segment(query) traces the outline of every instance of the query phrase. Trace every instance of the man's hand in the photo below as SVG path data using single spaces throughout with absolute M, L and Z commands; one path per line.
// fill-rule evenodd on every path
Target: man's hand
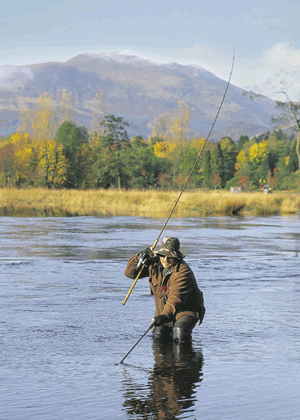
M 154 318 L 155 326 L 161 326 L 170 320 L 168 318 L 166 315 L 159 315 L 155 317 Z
M 151 264 L 154 254 L 150 247 L 148 247 L 143 251 L 138 254 L 138 262 L 136 268 L 137 269 L 139 270 L 142 266 L 148 267 Z

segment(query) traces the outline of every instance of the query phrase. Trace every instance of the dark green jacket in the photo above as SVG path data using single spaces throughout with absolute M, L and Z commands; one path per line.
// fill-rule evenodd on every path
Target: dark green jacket
M 180 260 L 172 268 L 170 273 L 163 277 L 163 267 L 159 261 L 159 257 L 155 257 L 152 264 L 148 267 L 144 267 L 140 277 L 149 277 L 150 287 L 154 296 L 156 308 L 155 316 L 162 314 L 167 316 L 171 321 L 175 321 L 183 315 L 191 315 L 198 319 L 202 322 L 205 312 L 203 293 L 199 288 L 193 273 L 190 267 L 184 260 Z M 125 276 L 135 279 L 139 271 L 135 269 L 138 262 L 138 256 L 134 255 L 129 260 L 125 272 Z

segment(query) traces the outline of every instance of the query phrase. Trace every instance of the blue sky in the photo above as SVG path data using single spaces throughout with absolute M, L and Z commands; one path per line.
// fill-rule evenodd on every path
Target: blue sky
M 11 0 L 2 4 L 0 19 L 0 65 L 20 65 L 52 61 L 65 61 L 78 54 L 89 52 L 116 52 L 135 53 L 157 61 L 188 63 L 195 63 L 201 65 L 223 79 L 227 79 L 229 75 L 234 47 L 236 51 L 236 58 L 232 81 L 235 85 L 245 88 L 257 85 L 262 93 L 272 94 L 289 83 L 288 92 L 295 99 L 300 91 L 300 45 L 299 26 L 300 4 L 299 0 L 255 0 L 251 2 L 242 0 L 179 1 L 165 0 L 154 0 L 146 2 L 131 0 L 66 0 L 59 2 L 55 0 L 48 0 L 46 5 L 39 0 L 28 0 L 23 2 Z

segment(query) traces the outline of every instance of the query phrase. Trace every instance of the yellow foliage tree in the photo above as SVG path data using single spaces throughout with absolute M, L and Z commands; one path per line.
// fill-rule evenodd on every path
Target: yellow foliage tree
M 38 150 L 38 165 L 37 170 L 39 179 L 42 180 L 42 184 L 46 185 L 48 187 L 59 187 L 63 184 L 68 167 L 66 159 L 63 153 L 63 146 L 55 141 L 53 140 L 45 140 L 47 141 L 37 142 Z
M 30 133 L 32 140 L 46 141 L 55 138 L 55 134 L 60 125 L 65 121 L 71 121 L 74 111 L 73 97 L 72 92 L 68 92 L 66 88 L 61 91 L 55 97 L 46 93 L 43 94 L 38 97 L 33 107 L 28 106 L 31 101 L 32 103 L 32 98 L 26 98 L 26 106 L 20 110 L 19 115 L 20 124 L 18 131 L 24 133 Z
M 259 143 L 254 143 L 251 147 L 249 153 L 249 157 L 250 161 L 254 163 L 257 166 L 268 153 L 267 146 L 267 142 L 264 140 Z
M 164 158 L 169 156 L 169 154 L 175 150 L 177 145 L 175 144 L 177 143 L 171 143 L 170 141 L 166 142 L 160 141 L 154 144 L 154 153 L 157 157 L 161 157 Z
M 0 143 L 0 183 L 1 187 L 9 186 L 13 186 L 15 181 L 14 172 L 14 153 L 13 146 L 10 141 L 10 139 L 3 139 Z
M 12 134 L 10 139 L 11 145 L 12 143 L 14 157 L 13 162 L 13 168 L 15 179 L 16 184 L 20 185 L 23 183 L 31 183 L 38 163 L 38 151 L 36 146 L 31 139 L 29 133 L 26 134 L 17 132 Z
M 67 89 L 64 89 L 55 96 L 45 93 L 40 96 L 32 108 L 27 105 L 20 111 L 19 116 L 21 123 L 19 128 L 19 132 L 24 138 L 30 135 L 35 148 L 38 152 L 37 173 L 41 181 L 35 180 L 40 183 L 49 187 L 61 185 L 64 179 L 67 165 L 65 157 L 63 154 L 63 147 L 55 141 L 55 135 L 57 130 L 64 121 L 70 121 L 73 115 L 74 106 L 72 92 L 68 92 Z M 27 104 L 32 100 L 27 97 Z
M 190 120 L 190 114 L 189 105 L 185 104 L 183 100 L 179 100 L 177 109 L 175 111 L 171 116 L 168 126 L 168 135 L 171 141 L 178 143 L 187 140 L 190 130 L 188 127 Z
M 179 99 L 177 107 L 173 112 L 169 114 L 165 113 L 161 114 L 155 119 L 152 134 L 152 138 L 158 138 L 162 140 L 154 145 L 154 152 L 156 156 L 165 157 L 171 161 L 173 166 L 173 186 L 175 186 L 176 177 L 179 168 L 179 164 L 183 150 L 183 144 L 187 139 L 190 131 L 188 127 L 190 120 L 190 113 L 189 106 Z
M 33 140 L 46 141 L 46 140 L 54 138 L 55 134 L 55 114 L 53 106 L 53 96 L 49 96 L 45 93 L 38 98 L 34 111 L 32 119 L 31 128 L 32 136 Z
M 235 168 L 237 171 L 247 162 L 248 158 L 245 150 L 241 150 L 238 155 L 236 160 L 235 167 Z
M 170 114 L 166 113 L 161 114 L 155 119 L 153 128 L 152 133 L 152 138 L 158 138 L 162 140 L 167 142 L 169 141 L 178 143 L 187 139 L 188 135 L 190 131 L 188 127 L 190 120 L 190 113 L 189 106 L 179 99 L 177 108 Z
M 192 147 L 198 152 L 200 152 L 202 149 L 206 140 L 205 138 L 195 138 L 191 140 L 191 147 Z

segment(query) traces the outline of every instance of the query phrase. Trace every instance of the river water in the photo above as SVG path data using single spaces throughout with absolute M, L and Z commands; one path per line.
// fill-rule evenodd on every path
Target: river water
M 300 217 L 278 217 L 264 218 L 199 218 L 171 219 L 163 235 L 179 236 L 186 259 L 192 268 L 204 295 L 207 312 L 203 324 L 194 328 L 192 345 L 164 344 L 154 342 L 149 331 L 121 365 L 119 362 L 148 328 L 154 312 L 154 304 L 146 279 L 139 280 L 126 304 L 121 305 L 132 282 L 123 275 L 127 260 L 133 254 L 153 244 L 165 220 L 138 217 L 0 218 L 0 276 L 1 280 L 0 311 L 0 420 L 78 420 L 153 419 L 254 420 L 299 420 L 300 374 L 300 280 L 299 275 Z

